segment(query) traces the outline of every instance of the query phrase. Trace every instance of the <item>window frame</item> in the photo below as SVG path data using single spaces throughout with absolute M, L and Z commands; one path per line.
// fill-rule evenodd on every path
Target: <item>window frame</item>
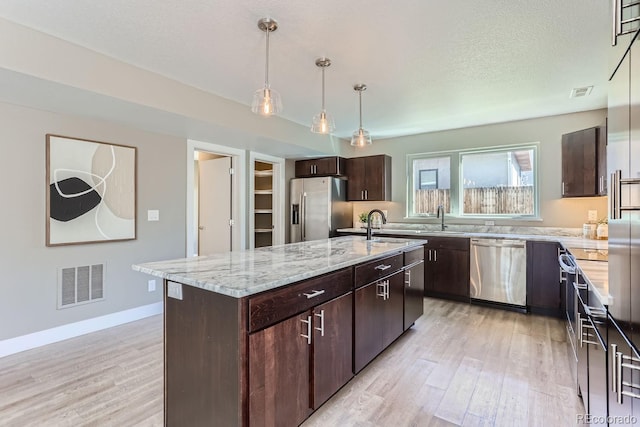
M 450 163 L 450 200 L 451 212 L 446 215 L 453 218 L 470 219 L 506 219 L 518 221 L 540 221 L 540 211 L 539 142 L 531 142 L 529 143 L 493 146 L 477 148 L 453 150 L 436 152 L 407 154 L 407 179 L 406 184 L 407 188 L 406 219 L 427 219 L 435 217 L 435 214 L 414 212 L 414 178 L 413 162 L 416 160 L 443 157 L 449 157 Z M 497 152 L 519 151 L 521 150 L 533 150 L 533 158 L 534 212 L 530 214 L 475 214 L 462 212 L 464 193 L 462 159 L 464 155 Z

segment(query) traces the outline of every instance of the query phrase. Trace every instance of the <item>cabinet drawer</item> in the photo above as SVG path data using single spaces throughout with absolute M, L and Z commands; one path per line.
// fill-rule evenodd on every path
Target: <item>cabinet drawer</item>
M 469 239 L 460 237 L 436 237 L 428 236 L 428 243 L 425 245 L 426 249 L 451 249 L 464 250 L 469 251 Z
M 401 253 L 383 258 L 380 258 L 369 262 L 358 265 L 355 268 L 355 286 L 356 288 L 372 282 L 380 278 L 392 274 L 403 267 L 403 254 Z
M 424 248 L 425 247 L 421 246 L 420 247 L 409 250 L 404 252 L 404 266 L 407 266 L 417 262 L 421 260 L 424 260 Z
M 346 293 L 352 289 L 351 274 L 351 268 L 346 268 L 338 271 L 271 291 L 263 293 L 249 299 L 249 327 L 251 332 L 264 328 L 284 319 L 301 312 Z

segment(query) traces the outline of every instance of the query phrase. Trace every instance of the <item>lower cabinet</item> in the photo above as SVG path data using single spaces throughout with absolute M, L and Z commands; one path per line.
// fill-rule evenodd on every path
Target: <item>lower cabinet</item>
M 531 312 L 559 317 L 563 317 L 562 300 L 564 282 L 560 283 L 560 272 L 558 262 L 558 244 L 554 242 L 547 242 L 527 241 L 526 252 L 527 250 L 527 280 L 527 306 Z
M 469 286 L 470 266 L 469 239 L 465 238 L 445 237 L 428 237 L 429 244 L 425 245 L 426 250 L 425 257 L 425 295 L 430 296 L 440 297 L 462 301 L 469 301 Z
M 298 425 L 308 417 L 312 411 L 321 405 L 353 376 L 352 365 L 352 334 L 353 292 L 349 293 L 317 306 L 312 309 L 254 333 L 249 336 L 249 422 L 251 426 L 269 426 Z
M 394 274 L 358 288 L 355 292 L 355 322 L 354 329 L 355 333 L 354 342 L 354 371 L 357 373 L 398 337 L 402 334 L 404 319 L 403 309 L 404 290 L 403 271 L 399 271 Z
M 404 253 L 404 259 L 404 282 L 404 331 L 412 326 L 419 317 L 422 316 L 424 309 L 424 263 L 423 259 L 424 249 L 422 247 Z
M 309 363 L 311 352 L 311 347 L 303 336 L 309 331 L 305 323 L 311 316 L 311 310 L 298 315 L 283 321 L 249 336 L 249 422 L 251 426 L 265 426 L 298 425 L 308 417 L 311 412 L 309 398 Z

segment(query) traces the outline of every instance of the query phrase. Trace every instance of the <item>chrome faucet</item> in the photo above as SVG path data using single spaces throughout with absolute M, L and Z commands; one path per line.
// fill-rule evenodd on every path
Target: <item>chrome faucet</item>
M 444 230 L 448 227 L 444 225 L 444 213 L 445 213 L 443 205 L 438 205 L 437 208 L 437 218 L 441 218 L 441 231 L 446 231 Z
M 368 213 L 367 218 L 367 240 L 371 240 L 372 238 L 372 229 L 371 222 L 372 214 L 377 213 L 381 215 L 383 225 L 384 223 L 385 225 L 387 221 L 384 214 L 381 210 L 377 209 L 373 209 Z

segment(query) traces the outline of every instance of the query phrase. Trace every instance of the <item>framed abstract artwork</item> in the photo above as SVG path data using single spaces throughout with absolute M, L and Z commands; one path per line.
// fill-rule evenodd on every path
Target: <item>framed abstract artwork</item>
M 47 134 L 46 141 L 46 245 L 51 246 L 129 240 L 136 238 L 136 157 L 137 151 L 135 147 Z

